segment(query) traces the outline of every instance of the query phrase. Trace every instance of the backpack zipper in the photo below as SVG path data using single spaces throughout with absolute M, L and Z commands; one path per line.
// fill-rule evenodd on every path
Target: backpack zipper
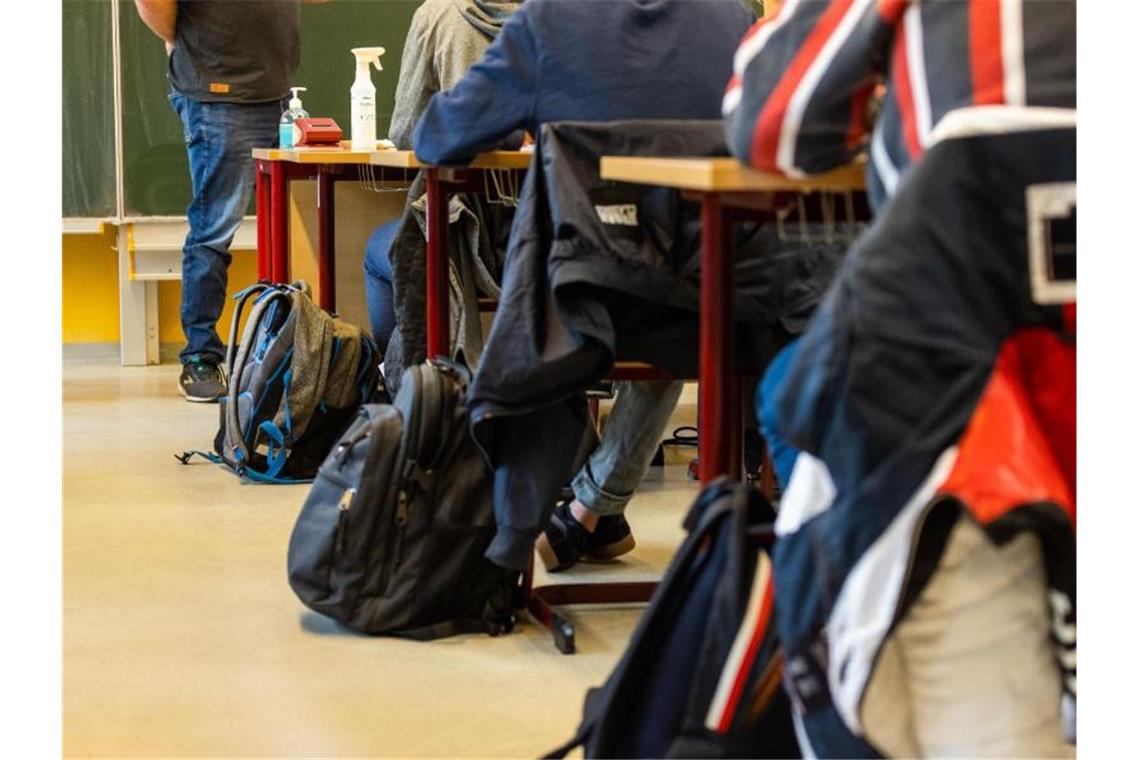
M 409 515 L 409 490 L 415 487 L 426 497 L 430 489 L 430 485 L 413 476 L 420 466 L 417 460 L 422 453 L 426 412 L 423 408 L 429 380 L 425 375 L 425 367 L 421 365 L 416 368 L 420 384 L 419 403 L 414 405 L 415 425 L 416 436 L 415 457 L 406 460 L 402 474 L 400 489 L 397 496 L 397 505 L 394 518 L 396 528 L 393 551 L 393 558 L 388 575 L 389 579 L 401 566 L 404 539 Z M 436 421 L 437 426 L 442 423 L 446 400 L 443 396 L 447 389 L 447 383 L 440 383 L 437 375 L 433 372 L 433 378 L 438 388 L 440 413 Z M 421 470 L 425 474 L 430 474 L 430 470 Z M 436 369 L 434 364 L 430 369 Z
M 323 475 L 328 480 L 344 488 L 342 495 L 337 505 L 338 513 L 333 545 L 334 555 L 343 556 L 346 546 L 349 511 L 354 501 L 358 491 L 356 487 L 343 482 L 341 477 L 332 478 L 330 471 L 318 472 L 318 476 Z M 342 470 L 349 454 L 357 444 L 369 437 L 370 433 L 369 425 L 364 425 L 352 439 L 339 441 L 334 451 L 334 459 L 338 470 Z M 370 414 L 364 413 L 371 420 Z
M 408 487 L 412 480 L 412 474 L 416 468 L 419 449 L 422 444 L 422 412 L 419 403 L 414 403 L 408 411 L 408 416 L 404 421 L 404 463 L 401 471 L 395 511 L 393 516 L 394 534 L 389 545 L 391 549 L 391 559 L 383 576 L 381 588 L 386 589 L 393 576 L 401 564 L 405 530 L 409 515 L 408 496 Z M 414 383 L 419 381 L 421 396 L 424 384 L 422 366 L 413 367 L 414 376 L 409 380 Z M 412 443 L 413 433 L 416 440 Z
M 343 493 L 338 505 L 338 520 L 334 545 L 336 554 L 343 555 L 345 549 L 346 533 L 349 510 L 354 499 L 357 493 L 357 489 L 353 487 L 349 487 Z
M 408 518 L 408 505 L 407 492 L 403 486 L 397 495 L 397 507 L 394 520 L 396 527 L 396 531 L 395 544 L 393 552 L 394 557 L 392 571 L 398 570 L 402 560 L 403 539 Z
M 384 504 L 380 506 L 381 512 L 366 541 L 366 546 L 375 547 L 377 542 L 376 530 L 382 528 L 386 519 L 385 515 L 391 507 L 391 490 L 384 499 Z M 365 460 L 365 471 L 377 465 L 376 456 L 382 455 L 384 444 L 389 442 L 382 438 L 369 447 L 368 456 Z M 391 562 L 386 562 L 381 568 L 380 578 L 377 582 L 377 586 L 381 589 L 381 596 L 388 585 L 391 575 Z M 393 548 L 394 539 L 390 534 L 383 539 L 385 548 Z M 405 442 L 398 438 L 391 443 L 397 443 L 400 449 L 400 457 L 404 456 Z M 361 489 L 368 481 L 367 476 L 361 483 Z M 359 594 L 359 587 L 355 593 Z M 371 414 L 369 418 L 375 419 Z M 356 605 L 355 599 L 352 604 Z
M 343 440 L 337 444 L 334 451 L 335 455 L 334 460 L 338 466 L 343 467 L 345 461 L 350 451 L 358 444 L 370 436 L 369 428 L 365 427 L 362 433 L 358 434 L 351 439 Z

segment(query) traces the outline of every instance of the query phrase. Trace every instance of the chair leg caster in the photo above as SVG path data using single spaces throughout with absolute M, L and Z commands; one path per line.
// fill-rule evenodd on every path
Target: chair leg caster
M 575 653 L 575 630 L 571 623 L 560 615 L 556 614 L 552 618 L 550 629 L 553 635 L 555 647 L 562 653 L 567 655 Z

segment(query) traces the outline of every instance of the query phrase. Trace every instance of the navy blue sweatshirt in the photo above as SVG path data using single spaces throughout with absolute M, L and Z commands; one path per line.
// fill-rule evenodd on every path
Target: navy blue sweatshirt
M 435 94 L 413 134 L 414 153 L 422 162 L 438 165 L 465 165 L 479 152 L 493 149 L 516 130 L 525 129 L 536 135 L 541 123 L 566 120 L 609 121 L 631 119 L 720 119 L 722 98 L 731 75 L 734 50 L 755 19 L 739 0 L 528 0 L 512 15 L 485 54 L 450 91 Z

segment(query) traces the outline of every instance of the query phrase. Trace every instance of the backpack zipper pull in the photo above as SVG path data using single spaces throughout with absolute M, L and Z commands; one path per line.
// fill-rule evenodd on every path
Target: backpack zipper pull
M 342 465 L 350 452 L 356 445 L 370 436 L 370 432 L 366 431 L 357 435 L 351 439 L 340 441 L 337 445 L 335 451 L 335 457 L 338 464 Z
M 395 523 L 399 526 L 403 526 L 407 521 L 408 515 L 407 492 L 402 488 L 398 493 L 397 508 L 395 515 Z
M 397 527 L 395 541 L 392 564 L 393 571 L 400 566 L 402 559 L 402 549 L 404 534 L 404 528 L 408 519 L 408 505 L 406 490 L 402 489 L 398 492 L 397 503 L 397 507 L 394 521 Z
M 346 530 L 349 509 L 356 494 L 356 489 L 351 487 L 345 490 L 338 504 L 338 521 L 336 530 L 335 545 L 338 553 L 343 553 L 345 548 Z

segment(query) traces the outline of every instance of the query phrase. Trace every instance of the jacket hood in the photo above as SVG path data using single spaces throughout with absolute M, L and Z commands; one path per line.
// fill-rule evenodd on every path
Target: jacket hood
M 507 18 L 521 5 L 523 0 L 451 0 L 456 8 L 472 26 L 491 38 L 496 37 Z

